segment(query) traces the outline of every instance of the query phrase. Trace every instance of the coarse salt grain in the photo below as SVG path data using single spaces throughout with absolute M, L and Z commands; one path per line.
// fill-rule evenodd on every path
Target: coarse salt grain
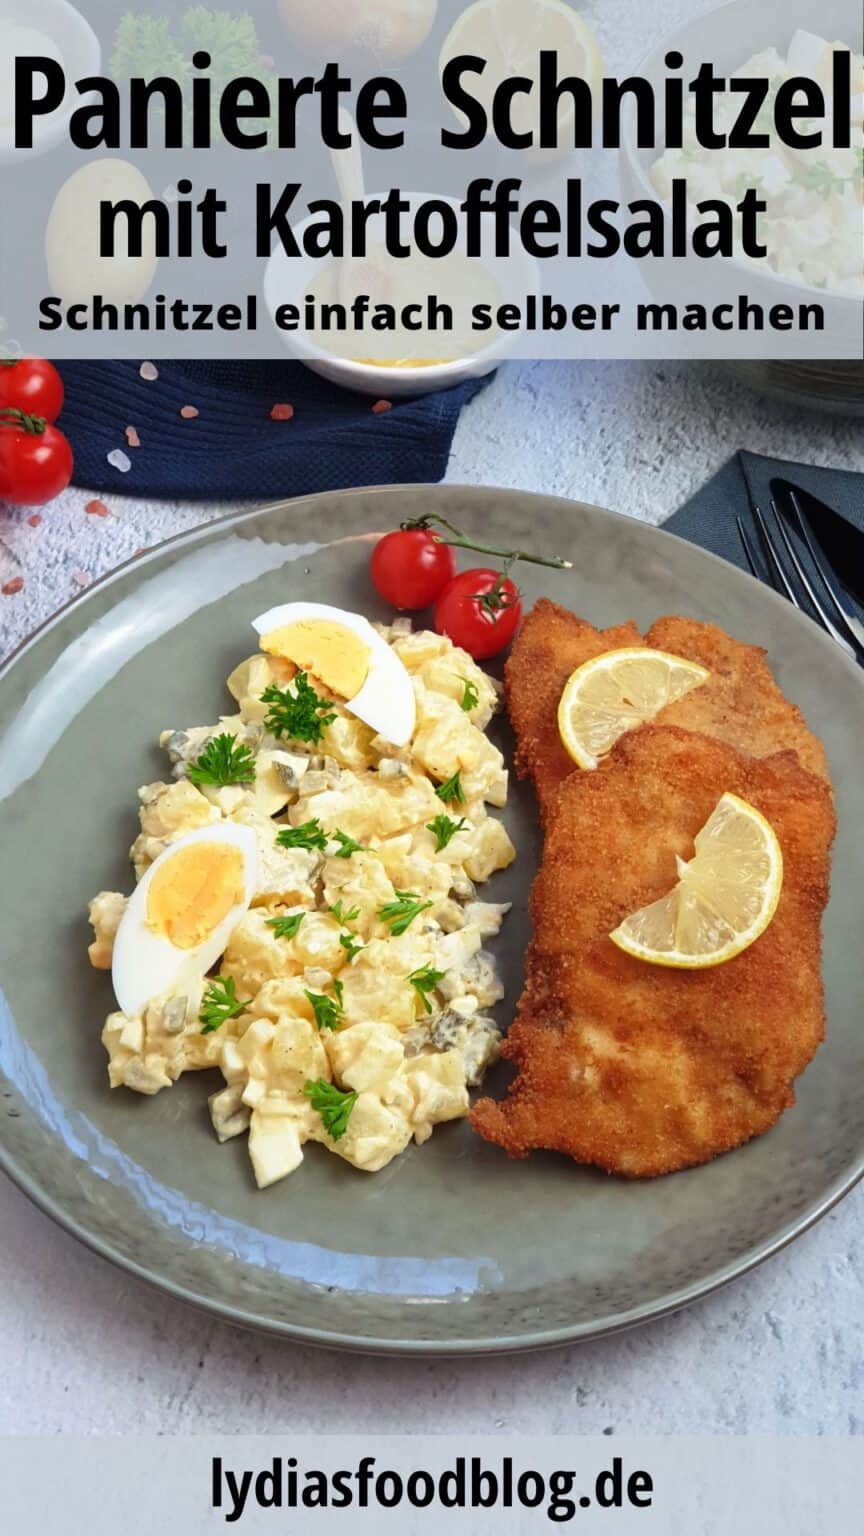
M 85 507 L 85 512 L 89 515 L 103 518 L 110 515 L 110 510 L 103 501 L 97 499 L 89 500 Z
M 108 464 L 124 474 L 129 472 L 131 468 L 131 460 L 127 454 L 121 449 L 114 449 L 106 455 Z
M 270 416 L 273 421 L 289 421 L 293 418 L 295 413 L 293 405 L 285 403 L 274 404 L 270 412 Z
M 372 407 L 372 412 L 377 415 L 389 412 L 392 408 L 392 402 L 385 400 L 378 400 Z
M 181 418 L 189 420 L 197 418 L 200 413 L 197 407 L 186 405 L 181 408 L 179 413 Z
M 0 589 L 3 595 L 10 596 L 17 594 L 24 588 L 24 581 L 23 577 L 19 576 L 6 582 Z
M 149 382 L 156 381 L 159 377 L 159 371 L 152 362 L 146 361 L 141 363 L 139 374 L 141 379 Z
M 141 445 L 139 436 L 136 428 L 132 425 L 128 425 L 125 429 L 125 434 L 127 445 L 132 448 L 139 448 Z

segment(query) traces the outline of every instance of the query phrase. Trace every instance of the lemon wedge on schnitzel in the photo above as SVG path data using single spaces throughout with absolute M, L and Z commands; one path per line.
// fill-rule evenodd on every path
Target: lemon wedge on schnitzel
M 679 883 L 664 897 L 628 916 L 610 936 L 616 945 L 631 956 L 655 965 L 683 969 L 701 969 L 721 965 L 745 951 L 763 934 L 775 916 L 783 884 L 783 855 L 777 836 L 767 819 L 750 803 L 728 792 L 722 796 L 713 814 L 694 840 L 695 856 L 687 863 L 678 858 Z
M 710 672 L 701 665 L 662 651 L 644 647 L 611 650 L 597 655 L 575 670 L 567 682 L 559 704 L 558 723 L 562 741 L 570 756 L 580 768 L 592 771 L 625 733 L 653 719 L 667 705 L 675 702 L 708 679 Z

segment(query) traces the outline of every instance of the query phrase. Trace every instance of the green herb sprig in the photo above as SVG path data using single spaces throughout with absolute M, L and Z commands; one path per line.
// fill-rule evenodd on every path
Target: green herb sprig
M 306 915 L 306 911 L 302 911 L 282 916 L 266 919 L 266 925 L 274 930 L 274 934 L 278 938 L 288 940 L 295 938 Z
M 408 979 L 420 998 L 425 1014 L 431 1014 L 433 1010 L 429 1000 L 429 994 L 434 991 L 446 973 L 437 971 L 427 964 L 411 973 Z
M 318 744 L 323 740 L 324 729 L 338 718 L 326 699 L 319 695 L 309 682 L 306 672 L 298 671 L 293 681 L 293 688 L 281 688 L 275 684 L 270 685 L 262 692 L 261 699 L 269 708 L 265 721 L 265 728 L 276 738 Z
M 465 795 L 461 779 L 461 772 L 457 771 L 450 779 L 439 785 L 435 792 L 437 797 L 447 804 L 463 805 L 465 801 Z
M 343 903 L 341 897 L 330 909 L 331 914 L 336 918 L 340 925 L 344 926 L 351 922 L 355 921 L 360 915 L 360 910 L 356 906 L 351 908 L 346 912 L 343 907 Z
M 345 953 L 349 962 L 353 961 L 354 957 L 365 947 L 362 941 L 354 934 L 349 932 L 346 932 L 339 935 L 339 942 Z
M 251 784 L 255 781 L 256 771 L 254 755 L 249 747 L 239 742 L 229 733 L 223 733 L 211 738 L 198 758 L 187 766 L 187 777 L 196 786 L 222 786 Z
M 241 1000 L 237 998 L 235 978 L 218 976 L 208 982 L 203 995 L 199 1016 L 202 1034 L 208 1034 L 216 1031 L 231 1019 L 243 1013 L 252 1000 Z
M 418 916 L 433 905 L 431 901 L 423 901 L 414 893 L 396 891 L 396 900 L 385 904 L 379 910 L 379 918 L 390 926 L 392 937 L 399 937 L 403 935 Z
M 319 1030 L 338 1031 L 344 1015 L 344 987 L 337 978 L 333 984 L 335 999 L 323 994 L 316 994 L 306 990 L 305 997 L 312 1007 Z
M 358 1093 L 354 1091 L 343 1091 L 322 1078 L 316 1081 L 306 1081 L 303 1092 L 309 1099 L 313 1107 L 320 1115 L 326 1131 L 334 1141 L 340 1141 L 346 1132 L 351 1115 L 358 1099 Z
M 468 679 L 462 679 L 464 687 L 460 706 L 463 711 L 467 713 L 472 711 L 479 703 L 479 690 L 476 684 L 472 681 Z
M 457 822 L 442 812 L 425 826 L 436 836 L 436 852 L 443 851 L 457 833 L 461 832 L 468 824 L 464 817 Z
M 340 845 L 333 857 L 348 860 L 354 853 L 368 851 L 343 831 L 337 830 L 332 833 L 332 839 Z
M 299 826 L 283 828 L 277 835 L 276 841 L 279 846 L 286 849 L 300 849 L 325 851 L 327 844 L 327 836 L 317 819 L 313 819 Z

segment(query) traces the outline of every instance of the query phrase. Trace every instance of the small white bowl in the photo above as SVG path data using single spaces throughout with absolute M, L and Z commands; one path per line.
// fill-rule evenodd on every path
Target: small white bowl
M 101 44 L 92 27 L 76 8 L 66 0 L 28 0 L 25 8 L 19 0 L 0 0 L 0 20 L 13 21 L 43 34 L 51 39 L 59 51 L 68 82 L 100 74 L 102 55 Z M 69 121 L 73 111 L 86 100 L 70 89 L 62 106 L 49 116 L 37 119 L 34 125 L 34 145 L 32 149 L 14 149 L 11 127 L 7 136 L 0 128 L 0 163 L 20 163 L 24 157 L 41 154 L 55 147 L 65 139 Z
M 418 367 L 384 366 L 342 358 L 319 346 L 303 332 L 279 332 L 288 351 L 313 371 L 337 385 L 359 393 L 388 399 L 418 396 L 454 387 L 466 380 L 483 377 L 491 373 L 512 350 L 516 333 L 499 333 L 494 340 L 469 355 L 441 363 Z M 264 276 L 264 298 L 272 318 L 281 303 L 299 303 L 314 279 L 332 260 L 305 255 L 289 259 L 280 244 L 271 257 Z M 499 286 L 498 302 L 524 305 L 527 298 L 540 292 L 539 266 L 523 249 L 515 232 L 510 258 L 483 257 L 483 265 Z M 430 194 L 405 194 L 413 212 Z M 293 229 L 299 245 L 307 227 L 318 219 L 309 218 Z M 375 219 L 369 221 L 372 241 L 380 238 Z M 437 200 L 449 203 L 458 210 L 459 202 L 443 196 Z

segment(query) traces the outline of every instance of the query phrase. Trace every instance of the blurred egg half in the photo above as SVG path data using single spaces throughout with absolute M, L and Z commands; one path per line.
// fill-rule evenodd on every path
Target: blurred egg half
M 132 164 L 119 159 L 106 158 L 86 164 L 69 177 L 58 192 L 49 215 L 45 235 L 45 256 L 53 292 L 66 304 L 91 302 L 97 293 L 111 303 L 133 303 L 141 299 L 151 285 L 158 263 L 152 219 L 145 222 L 141 256 L 129 256 L 124 220 L 118 220 L 114 256 L 102 257 L 99 247 L 100 203 L 128 200 L 140 206 L 153 197 L 147 178 Z
M 405 747 L 413 735 L 416 722 L 416 704 L 412 682 L 406 668 L 389 645 L 363 616 L 323 604 L 300 602 L 275 607 L 252 622 L 265 653 L 288 661 L 323 684 L 351 713 L 392 744 Z
M 173 843 L 149 868 L 132 894 L 119 926 L 114 946 L 112 978 L 119 1007 L 127 1015 L 137 1015 L 156 997 L 194 987 L 222 955 L 233 932 L 250 905 L 257 884 L 257 840 L 253 829 L 226 822 L 194 831 Z

